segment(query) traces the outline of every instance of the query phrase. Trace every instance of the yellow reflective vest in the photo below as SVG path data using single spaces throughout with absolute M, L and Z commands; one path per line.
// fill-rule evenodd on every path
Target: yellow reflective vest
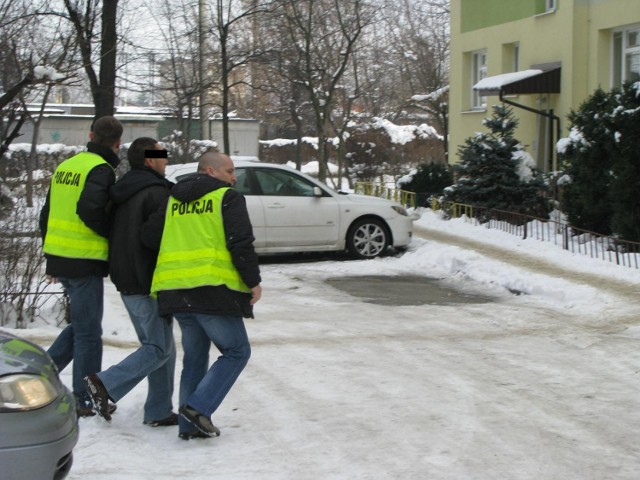
M 46 234 L 43 247 L 44 253 L 63 257 L 84 259 L 107 260 L 108 256 L 108 240 L 85 225 L 76 212 L 78 203 L 89 172 L 98 165 L 105 164 L 111 166 L 101 156 L 88 152 L 82 152 L 59 164 L 52 177 L 50 192 L 50 207 Z
M 221 209 L 223 195 L 229 188 L 225 187 L 213 191 L 196 200 L 189 202 L 180 202 L 171 196 L 168 202 L 163 233 L 157 262 L 152 281 L 151 291 L 154 296 L 160 291 L 168 290 L 189 289 L 202 286 L 213 286 L 226 285 L 229 289 L 244 292 L 250 292 L 232 262 L 231 254 L 227 248 Z

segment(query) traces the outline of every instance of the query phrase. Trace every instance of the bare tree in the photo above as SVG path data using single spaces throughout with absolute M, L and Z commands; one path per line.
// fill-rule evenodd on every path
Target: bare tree
M 403 97 L 403 107 L 415 110 L 425 114 L 430 123 L 444 136 L 443 146 L 446 151 L 448 124 L 448 81 L 449 59 L 449 2 L 442 0 L 431 0 L 419 6 L 409 0 L 402 0 L 401 7 L 404 13 L 403 23 L 399 24 L 398 16 L 387 16 L 392 32 L 403 32 L 398 37 L 392 37 L 404 52 L 395 52 L 403 67 L 403 81 L 398 85 L 404 85 L 407 90 L 400 90 Z M 397 4 L 392 8 L 398 8 Z
M 304 135 L 315 135 L 315 117 L 307 91 L 299 77 L 300 63 L 301 59 L 296 49 L 288 40 L 288 26 L 281 11 L 275 11 L 275 15 L 268 18 L 263 17 L 254 22 L 254 40 L 265 54 L 259 60 L 252 63 L 252 82 L 254 102 L 253 106 L 257 115 L 277 127 L 279 135 L 288 138 L 295 137 L 296 143 L 294 161 L 298 170 L 302 168 L 302 139 Z
M 440 24 L 446 17 L 432 11 L 431 2 L 413 2 L 406 0 L 391 1 L 387 0 L 380 0 L 375 25 L 365 33 L 367 39 L 360 64 L 367 69 L 362 71 L 363 79 L 370 78 L 372 82 L 382 82 L 383 90 L 370 90 L 376 94 L 366 100 L 370 102 L 369 109 L 378 114 L 397 118 L 402 115 L 408 99 L 415 94 L 425 94 L 442 87 L 447 81 L 448 36 L 441 31 L 449 26 Z M 387 108 L 379 106 L 387 104 Z
M 191 140 L 197 136 L 199 112 L 201 91 L 211 89 L 217 76 L 216 64 L 210 61 L 209 55 L 200 56 L 198 3 L 192 0 L 173 0 L 157 5 L 149 6 L 149 13 L 155 18 L 160 36 L 160 43 L 154 53 L 154 60 L 157 66 L 158 84 L 154 86 L 158 104 L 176 120 L 176 128 L 170 138 L 180 146 L 174 157 L 178 162 L 189 161 Z M 207 60 L 203 69 L 200 64 L 201 57 Z
M 289 43 L 295 51 L 295 57 L 291 63 L 297 79 L 306 91 L 313 107 L 316 133 L 318 141 L 319 180 L 325 181 L 327 175 L 328 152 L 325 145 L 327 137 L 332 134 L 331 118 L 336 108 L 336 94 L 342 87 L 341 83 L 364 27 L 370 20 L 369 13 L 363 0 L 282 0 L 281 5 L 282 17 L 285 23 Z
M 446 138 L 447 124 L 447 105 L 449 57 L 449 0 L 436 0 L 416 2 L 409 0 L 379 0 L 375 24 L 365 32 L 366 42 L 359 59 L 359 75 L 362 86 L 361 102 L 366 112 L 395 121 L 406 121 L 412 115 L 414 119 L 420 114 Z
M 0 47 L 3 53 L 0 59 L 1 80 L 0 89 L 4 92 L 0 97 L 0 136 L 2 143 L 0 154 L 3 158 L 11 142 L 20 135 L 20 130 L 29 114 L 26 104 L 28 98 L 43 99 L 41 90 L 50 88 L 59 81 L 67 79 L 66 75 L 58 73 L 56 68 L 64 67 L 64 59 L 73 50 L 68 43 L 57 41 L 67 37 L 57 21 L 47 21 L 43 13 L 47 3 L 20 1 L 1 1 L 0 6 Z M 1 215 L 0 238 L 0 325 L 9 326 L 23 328 L 36 316 L 47 296 L 42 294 L 47 285 L 43 281 L 42 265 L 43 261 L 40 244 L 31 237 L 35 229 L 34 218 L 26 202 L 20 201 L 19 197 L 10 198 L 4 194 L 4 178 L 0 178 L 0 203 L 4 212 L 11 210 L 11 215 Z
M 33 12 L 28 3 L 9 0 L 1 0 L 0 5 L 0 50 L 3 54 L 0 58 L 0 158 L 8 150 L 9 146 L 19 135 L 26 116 L 20 111 L 18 97 L 23 90 L 34 84 L 35 79 L 30 68 L 21 68 L 21 64 L 25 63 L 24 55 L 19 54 L 16 40 L 19 36 L 20 31 L 32 16 Z
M 33 171 L 37 163 L 36 150 L 39 139 L 39 131 L 46 105 L 54 88 L 59 85 L 72 82 L 75 76 L 74 72 L 75 36 L 72 30 L 66 27 L 68 23 L 59 18 L 55 19 L 41 17 L 27 26 L 23 34 L 32 41 L 37 40 L 31 49 L 31 55 L 37 55 L 38 66 L 31 68 L 34 76 L 39 83 L 31 88 L 22 92 L 20 98 L 22 109 L 33 127 L 31 142 L 31 149 L 26 166 L 26 187 L 25 196 L 27 207 L 33 207 Z M 39 103 L 40 107 L 36 113 L 29 108 L 32 102 Z
M 48 283 L 44 282 L 43 265 L 44 261 L 40 243 L 30 236 L 29 232 L 33 227 L 30 221 L 32 217 L 23 205 L 18 205 L 14 210 L 13 214 L 2 223 L 2 231 L 0 235 L 0 326 L 14 327 L 11 323 L 15 321 L 15 328 L 26 328 L 29 321 L 33 321 L 43 303 L 49 297 L 45 293 Z
M 82 64 L 88 78 L 95 107 L 95 118 L 115 114 L 116 65 L 118 37 L 117 33 L 118 13 L 118 0 L 103 0 L 101 10 L 98 6 L 100 2 L 93 0 L 63 0 L 69 19 L 74 27 L 82 59 Z M 94 56 L 95 41 L 99 41 L 99 57 Z M 100 35 L 95 31 L 100 27 Z M 98 64 L 98 72 L 96 72 L 96 64 Z
M 44 4 L 20 2 L 13 2 L 11 15 L 5 10 L 0 20 L 3 26 L 0 44 L 5 55 L 1 59 L 3 73 L 1 89 L 6 91 L 0 99 L 0 138 L 2 142 L 0 154 L 4 154 L 14 140 L 18 138 L 25 121 L 32 120 L 35 134 L 32 139 L 32 153 L 25 167 L 27 175 L 26 196 L 27 206 L 33 206 L 33 170 L 38 123 L 31 114 L 28 104 L 39 99 L 43 108 L 51 88 L 74 77 L 68 60 L 73 57 L 74 46 L 70 33 L 65 27 L 66 23 L 59 18 L 45 15 Z M 10 199 L 3 199 L 3 205 L 10 208 L 14 205 Z
M 251 82 L 249 65 L 261 56 L 263 52 L 252 39 L 252 18 L 261 15 L 269 15 L 274 7 L 274 0 L 214 0 L 213 5 L 212 31 L 213 37 L 211 48 L 219 62 L 220 86 L 219 104 L 223 125 L 223 149 L 225 153 L 230 154 L 229 126 L 229 118 L 232 101 L 231 95 L 234 89 L 242 89 L 246 92 L 244 96 L 250 95 Z

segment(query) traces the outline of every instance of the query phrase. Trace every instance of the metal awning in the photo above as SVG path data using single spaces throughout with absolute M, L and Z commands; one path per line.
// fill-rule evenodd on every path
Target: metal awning
M 529 94 L 560 93 L 560 84 L 561 64 L 558 62 L 545 64 L 533 65 L 530 69 L 521 71 L 503 74 L 485 78 L 474 85 L 473 89 L 483 96 Z

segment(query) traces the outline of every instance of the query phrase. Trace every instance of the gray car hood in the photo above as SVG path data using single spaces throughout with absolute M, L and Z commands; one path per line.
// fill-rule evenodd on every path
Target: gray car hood
M 26 373 L 39 375 L 44 374 L 48 376 L 56 374 L 54 366 L 50 358 L 42 348 L 35 344 L 26 340 L 17 337 L 5 332 L 0 332 L 0 376 L 18 373 Z

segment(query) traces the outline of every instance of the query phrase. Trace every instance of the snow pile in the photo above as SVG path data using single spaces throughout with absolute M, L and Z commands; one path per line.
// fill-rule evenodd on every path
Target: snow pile
M 541 74 L 544 71 L 537 69 L 530 69 L 522 71 L 503 74 L 485 78 L 476 83 L 473 87 L 474 90 L 498 90 L 506 85 Z
M 397 125 L 386 119 L 378 118 L 374 118 L 372 124 L 372 128 L 378 128 L 384 130 L 389 135 L 392 144 L 404 145 L 416 139 L 441 138 L 441 137 L 434 128 L 426 124 L 422 124 L 417 126 L 413 125 Z
M 411 100 L 416 102 L 431 101 L 435 101 L 445 94 L 449 92 L 449 86 L 447 85 L 429 94 L 419 95 L 412 95 Z
M 52 81 L 62 80 L 66 76 L 56 71 L 55 68 L 48 66 L 36 66 L 34 69 L 34 76 L 36 80 L 41 80 L 48 79 Z

